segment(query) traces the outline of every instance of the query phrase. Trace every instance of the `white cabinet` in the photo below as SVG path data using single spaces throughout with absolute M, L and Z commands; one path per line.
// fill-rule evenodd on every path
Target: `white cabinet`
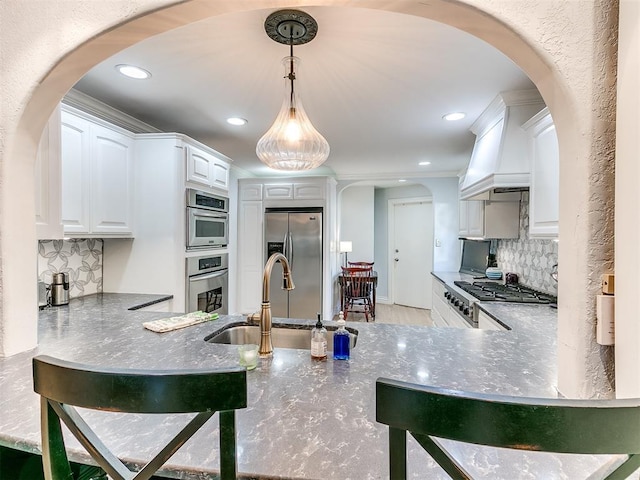
M 555 126 L 547 107 L 522 126 L 528 134 L 529 157 L 531 169 L 531 182 L 529 202 L 529 235 L 533 238 L 557 238 L 558 234 L 559 214 L 559 151 Z
M 186 181 L 209 187 L 214 187 L 223 190 L 228 190 L 229 186 L 229 163 L 225 160 L 221 154 L 212 150 L 206 150 L 192 144 L 185 144 L 186 166 L 187 170 Z
M 270 184 L 264 185 L 264 200 L 324 200 L 326 187 L 323 183 L 312 182 L 298 182 L 292 183 Z
M 60 117 L 60 108 L 57 107 L 50 118 L 42 134 L 37 153 L 35 167 L 35 191 L 36 231 L 38 239 L 60 239 L 64 237 L 63 228 L 61 221 L 61 165 L 60 136 L 61 132 Z
M 459 201 L 460 214 L 459 217 L 459 236 L 466 238 L 504 239 L 513 238 L 518 238 L 519 234 L 519 202 L 515 201 L 482 201 L 472 200 L 472 201 Z
M 432 303 L 431 316 L 434 326 L 439 327 L 449 327 L 447 320 L 449 313 L 449 307 L 444 298 L 444 294 L 446 290 L 444 284 L 434 277 L 432 283 Z
M 239 205 L 238 231 L 238 249 L 239 255 L 238 262 L 239 266 L 238 279 L 239 283 L 238 294 L 238 301 L 239 311 L 243 313 L 251 313 L 257 310 L 261 301 L 261 284 L 263 265 L 263 218 L 264 214 L 262 201 L 241 201 Z M 240 191 L 242 197 L 243 186 Z
M 63 105 L 61 116 L 61 162 L 62 166 L 61 183 L 61 216 L 65 234 L 73 236 L 116 236 L 131 237 L 133 232 L 133 183 L 132 178 L 134 138 L 132 134 L 70 107 Z
M 293 188 L 293 184 L 276 184 L 272 185 L 264 185 L 264 200 L 293 200 L 294 198 L 293 194 L 294 190 Z
M 120 133 L 96 124 L 92 128 L 91 149 L 90 232 L 94 234 L 121 235 L 133 235 L 133 181 L 132 176 L 134 139 L 130 136 Z

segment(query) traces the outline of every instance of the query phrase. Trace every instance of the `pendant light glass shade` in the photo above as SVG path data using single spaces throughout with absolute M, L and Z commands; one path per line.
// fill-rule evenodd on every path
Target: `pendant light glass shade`
M 297 69 L 300 58 L 289 56 L 284 58 L 282 62 L 285 68 L 285 99 L 274 123 L 257 143 L 256 152 L 259 159 L 269 167 L 277 170 L 296 171 L 313 169 L 321 165 L 328 158 L 330 151 L 329 145 L 325 138 L 313 127 L 305 112 L 294 84 L 297 79 Z

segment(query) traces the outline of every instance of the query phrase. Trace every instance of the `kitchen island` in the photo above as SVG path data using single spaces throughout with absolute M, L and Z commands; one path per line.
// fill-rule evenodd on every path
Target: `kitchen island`
M 388 478 L 388 429 L 375 421 L 375 379 L 381 376 L 418 383 L 479 392 L 525 396 L 556 397 L 555 313 L 540 313 L 553 326 L 542 329 L 515 328 L 507 332 L 347 322 L 359 335 L 350 361 L 313 361 L 306 350 L 276 349 L 272 359 L 261 362 L 255 370 L 248 372 L 248 408 L 237 411 L 238 461 L 239 478 L 282 479 L 352 480 Z M 36 453 L 40 453 L 39 398 L 32 390 L 31 358 L 39 353 L 96 365 L 158 369 L 237 366 L 236 346 L 206 343 L 203 339 L 218 329 L 245 321 L 241 316 L 228 316 L 168 333 L 155 333 L 142 328 L 142 322 L 170 316 L 166 313 L 128 310 L 132 306 L 160 299 L 150 295 L 98 294 L 72 300 L 68 306 L 43 310 L 39 322 L 39 346 L 33 350 L 0 360 L 0 445 Z M 475 477 L 491 479 L 584 478 L 608 458 L 508 451 L 445 442 L 454 456 L 460 459 Z M 91 424 L 118 456 L 133 464 L 143 463 L 186 422 L 185 416 L 119 415 L 92 412 L 88 417 Z M 218 467 L 217 416 L 213 418 L 163 467 L 162 475 L 178 478 L 214 478 Z M 445 479 L 449 477 L 409 438 L 409 478 Z M 72 460 L 82 463 L 93 463 L 73 439 L 68 440 Z M 285 320 L 296 325 L 312 325 L 314 321 Z

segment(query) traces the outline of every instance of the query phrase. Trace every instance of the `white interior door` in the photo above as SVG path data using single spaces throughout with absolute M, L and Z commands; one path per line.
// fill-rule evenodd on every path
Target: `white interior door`
M 398 203 L 394 204 L 392 255 L 393 283 L 393 303 L 418 308 L 431 309 L 431 299 L 432 295 L 431 274 L 433 263 L 433 207 L 431 201 L 414 201 L 416 202 Z

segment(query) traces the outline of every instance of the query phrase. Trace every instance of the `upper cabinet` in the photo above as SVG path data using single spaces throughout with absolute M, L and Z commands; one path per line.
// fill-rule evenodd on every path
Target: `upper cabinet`
M 529 204 L 529 235 L 533 238 L 554 238 L 558 237 L 559 211 L 559 151 L 556 130 L 547 107 L 523 125 L 528 137 L 528 147 L 531 170 L 531 182 Z
M 217 188 L 226 191 L 229 187 L 229 176 L 230 160 L 219 153 L 212 150 L 206 150 L 187 141 L 185 146 L 187 169 L 187 181 L 201 185 Z
M 134 135 L 124 130 L 71 107 L 63 105 L 61 117 L 61 216 L 65 235 L 97 237 L 107 236 L 129 237 L 133 235 L 133 183 L 132 179 Z
M 326 185 L 311 177 L 311 180 L 303 180 L 293 183 L 276 183 L 270 184 L 268 183 L 264 185 L 264 200 L 321 200 L 325 199 L 326 193 Z
M 51 116 L 42 134 L 36 157 L 35 172 L 35 187 L 36 231 L 38 239 L 60 239 L 64 237 L 63 228 L 60 218 L 60 208 L 61 204 L 60 195 L 61 169 L 60 154 L 60 110 L 58 106 Z

